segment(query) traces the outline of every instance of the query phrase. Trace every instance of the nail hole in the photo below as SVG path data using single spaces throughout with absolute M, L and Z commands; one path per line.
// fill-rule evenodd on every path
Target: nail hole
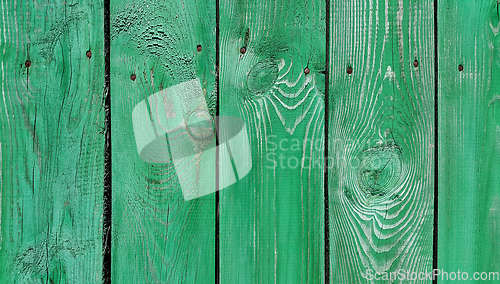
M 202 46 L 201 45 L 197 45 L 197 51 L 200 52 L 202 51 Z
M 419 65 L 418 59 L 417 61 L 416 59 L 413 63 L 414 68 L 415 67 L 418 67 Z
M 304 70 L 304 72 L 306 75 L 310 73 L 310 70 L 307 66 Z
M 246 47 L 242 47 L 240 50 L 241 55 L 242 54 L 245 54 L 246 52 Z
M 31 61 L 30 60 L 26 60 L 25 65 L 26 68 L 29 68 L 31 65 Z
M 92 53 L 90 50 L 86 52 L 86 56 L 89 60 L 92 56 Z
M 464 69 L 464 68 L 462 64 L 461 63 L 458 67 L 458 69 L 461 73 Z
M 352 74 L 353 70 L 352 67 L 348 67 L 346 71 L 348 75 L 349 74 Z
M 133 73 L 130 77 L 131 80 L 134 81 L 136 80 L 136 75 L 134 74 Z

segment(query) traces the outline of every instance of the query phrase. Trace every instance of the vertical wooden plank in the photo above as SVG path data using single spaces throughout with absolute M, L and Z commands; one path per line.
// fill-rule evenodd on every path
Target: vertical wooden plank
M 322 283 L 324 274 L 323 265 L 324 246 L 323 209 L 324 89 L 325 53 L 325 2 L 321 0 L 301 1 L 220 1 L 220 55 L 220 116 L 239 116 L 246 124 L 250 148 L 235 147 L 231 149 L 234 159 L 251 157 L 252 169 L 235 184 L 220 191 L 220 251 L 221 283 Z M 221 168 L 221 172 L 232 170 Z
M 398 279 L 390 280 L 390 273 L 402 269 L 406 272 L 428 272 L 432 270 L 434 129 L 434 17 L 432 1 L 385 1 L 332 1 L 331 20 L 329 146 L 330 231 L 331 283 L 407 283 Z M 431 283 L 428 279 L 420 280 L 414 283 Z
M 500 72 L 500 39 L 498 35 L 500 24 L 497 1 L 475 1 L 459 2 L 442 0 L 438 2 L 439 68 L 439 182 L 439 220 L 438 267 L 444 271 L 455 271 L 460 270 L 467 273 L 472 280 L 475 272 L 486 272 L 490 278 L 489 272 L 500 272 L 500 165 L 500 150 L 499 146 L 500 136 L 500 86 L 498 79 Z M 499 280 L 498 274 L 488 280 Z M 463 71 L 459 71 L 459 65 L 463 65 Z
M 0 240 L 0 283 L 97 283 L 101 281 L 102 261 L 101 253 L 102 241 L 101 221 L 102 217 L 103 152 L 104 142 L 102 133 L 103 113 L 101 105 L 103 90 L 103 1 L 76 0 L 72 1 L 9 1 L 1 0 L 2 25 L 0 39 L 2 52 L 1 71 L 0 119 L 1 123 L 0 138 L 1 235 Z
M 113 196 L 112 281 L 118 283 L 214 283 L 215 267 L 215 199 L 214 194 L 186 201 L 180 184 L 182 172 L 176 171 L 174 163 L 146 161 L 139 156 L 136 138 L 149 138 L 139 131 L 159 119 L 158 112 L 174 116 L 179 109 L 170 102 L 161 105 L 151 104 L 148 110 L 133 118 L 133 110 L 140 102 L 162 90 L 166 92 L 194 79 L 199 79 L 211 115 L 215 115 L 215 74 L 215 1 L 124 1 L 112 0 L 111 5 L 111 63 Z M 155 155 L 161 156 L 166 152 L 158 151 Z M 191 93 L 179 93 L 180 98 Z M 140 127 L 134 130 L 134 123 Z M 194 165 L 196 161 L 190 161 L 190 165 Z

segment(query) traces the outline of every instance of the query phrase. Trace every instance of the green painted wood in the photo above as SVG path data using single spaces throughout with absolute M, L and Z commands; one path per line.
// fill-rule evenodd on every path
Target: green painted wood
M 0 186 L 1 190 L 0 283 L 97 283 L 101 281 L 102 261 L 102 228 L 103 159 L 104 137 L 102 131 L 104 114 L 102 108 L 104 60 L 103 55 L 103 1 L 76 0 L 72 1 L 1 1 L 2 29 L 0 40 L 1 51 L 0 140 Z M 89 48 L 92 54 L 90 60 L 86 55 Z M 28 69 L 25 64 L 26 59 L 32 63 Z
M 246 124 L 249 139 L 250 151 L 238 147 L 232 148 L 233 156 L 251 156 L 252 170 L 235 184 L 220 191 L 220 255 L 221 283 L 322 283 L 324 278 L 323 203 L 324 94 L 325 42 L 325 1 L 316 0 L 312 1 L 220 1 L 220 116 L 239 116 Z M 304 71 L 307 66 L 309 72 L 306 76 Z M 231 170 L 222 167 L 221 172 Z
M 500 85 L 497 78 L 500 74 L 500 38 L 498 34 L 500 23 L 496 1 L 475 1 L 459 2 L 441 0 L 439 4 L 438 14 L 439 58 L 439 222 L 438 268 L 448 272 L 460 270 L 467 273 L 472 280 L 474 272 L 500 272 L 500 168 L 498 162 L 500 158 L 499 142 L 500 138 Z M 461 73 L 458 68 L 459 64 L 464 67 Z
M 330 49 L 330 66 L 329 161 L 330 265 L 331 283 L 391 283 L 400 281 L 383 280 L 377 281 L 375 275 L 380 278 L 389 273 L 403 269 L 410 272 L 427 272 L 432 270 L 434 138 L 434 18 L 432 1 L 390 1 L 332 1 L 331 12 Z M 431 283 L 430 279 L 414 283 Z
M 183 173 L 177 172 L 173 162 L 149 163 L 140 158 L 136 143 L 132 115 L 134 108 L 143 100 L 160 91 L 193 79 L 199 78 L 211 114 L 215 115 L 215 1 L 124 1 L 112 0 L 111 5 L 111 61 L 113 200 L 112 281 L 118 283 L 215 283 L 215 195 L 211 194 L 188 201 L 184 200 L 179 178 Z M 136 120 L 143 126 L 153 121 L 145 114 Z M 161 107 L 151 104 L 149 110 L 154 118 Z M 197 51 L 197 45 L 201 45 L 201 51 Z M 190 92 L 178 94 L 182 97 Z M 158 155 L 164 154 L 159 150 Z

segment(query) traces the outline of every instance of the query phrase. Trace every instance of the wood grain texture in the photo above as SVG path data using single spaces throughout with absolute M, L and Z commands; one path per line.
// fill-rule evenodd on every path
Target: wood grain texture
M 324 278 L 323 182 L 324 116 L 325 27 L 325 2 L 320 0 L 304 1 L 221 1 L 220 12 L 220 55 L 220 115 L 241 117 L 246 124 L 248 131 L 251 153 L 238 149 L 233 149 L 233 156 L 252 155 L 252 170 L 236 184 L 220 191 L 220 251 L 221 283 L 322 283 Z M 303 72 L 307 66 L 309 73 Z M 231 169 L 219 169 L 223 172 Z
M 475 1 L 459 2 L 441 0 L 439 4 L 438 14 L 439 54 L 439 172 L 439 226 L 438 267 L 446 271 L 466 271 L 472 279 L 474 272 L 500 272 L 500 267 L 500 129 L 500 84 L 498 80 L 500 73 L 500 39 L 499 34 L 500 22 L 497 3 L 493 1 Z M 461 63 L 463 71 L 459 72 L 458 67 Z
M 329 171 L 331 283 L 407 283 L 399 280 L 374 280 L 375 274 L 382 278 L 384 272 L 389 273 L 402 269 L 408 271 L 427 272 L 432 270 L 434 125 L 434 74 L 433 1 L 388 1 L 332 1 L 330 38 L 331 42 L 330 58 Z M 431 283 L 426 280 L 414 283 Z M 419 67 L 413 66 L 416 59 Z
M 199 77 L 211 114 L 215 115 L 215 1 L 124 1 L 112 0 L 111 5 L 111 64 L 113 199 L 112 281 L 118 283 L 215 283 L 215 198 L 213 194 L 188 201 L 184 200 L 178 176 L 173 163 L 147 163 L 140 159 L 134 136 L 132 112 L 136 104 L 161 90 Z M 201 51 L 197 50 L 200 44 Z
M 0 102 L 0 185 L 1 191 L 0 283 L 97 283 L 101 281 L 102 261 L 101 251 L 102 241 L 101 220 L 102 216 L 103 150 L 103 111 L 101 105 L 103 90 L 103 1 L 4 1 L 0 3 L 2 19 L 0 42 L 2 53 L 0 68 L 2 76 Z M 90 60 L 85 54 L 90 50 L 92 54 Z M 26 59 L 32 63 L 26 65 Z

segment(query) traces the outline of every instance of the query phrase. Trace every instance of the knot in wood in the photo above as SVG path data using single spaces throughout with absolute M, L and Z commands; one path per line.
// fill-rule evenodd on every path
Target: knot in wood
M 249 91 L 255 94 L 261 94 L 265 92 L 271 88 L 275 83 L 278 77 L 279 69 L 277 63 L 271 59 L 267 59 L 260 62 L 253 66 L 249 73 L 247 77 L 247 86 Z
M 359 167 L 358 170 L 358 185 L 367 198 L 375 199 L 384 196 L 390 192 L 399 184 L 402 177 L 402 164 L 401 151 L 397 145 L 392 144 L 392 145 L 379 146 L 366 150 L 361 154 Z

